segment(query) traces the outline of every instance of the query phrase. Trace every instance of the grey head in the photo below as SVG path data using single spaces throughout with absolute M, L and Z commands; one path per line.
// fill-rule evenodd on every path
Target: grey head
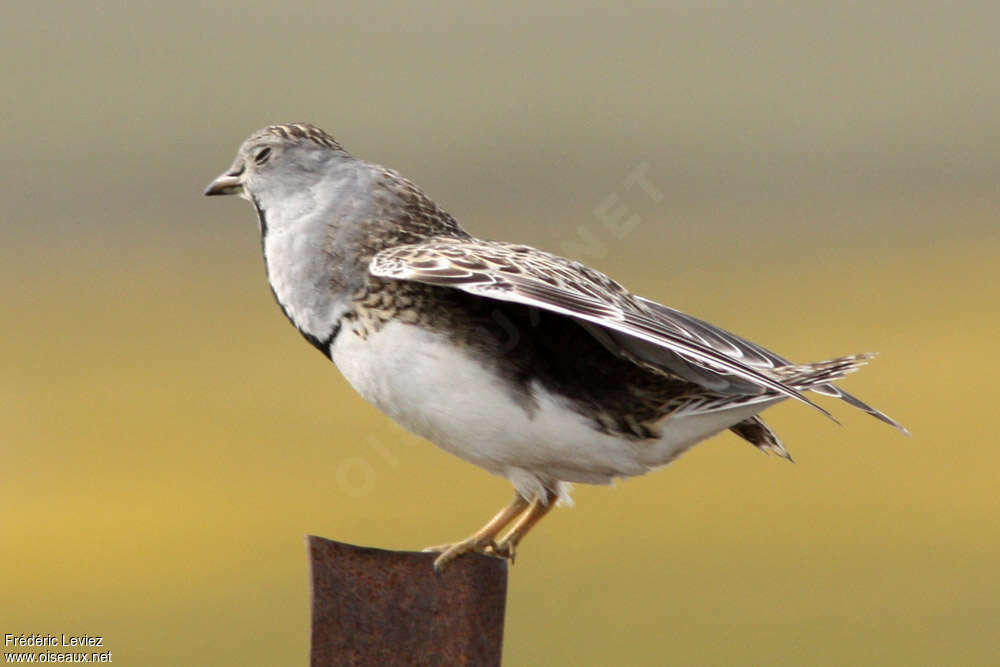
M 318 127 L 303 122 L 268 126 L 255 132 L 241 145 L 230 168 L 210 183 L 204 192 L 206 196 L 235 194 L 254 202 L 258 209 L 268 209 L 269 205 L 279 201 L 286 202 L 293 196 L 308 193 L 337 165 L 353 159 L 334 138 Z
M 286 315 L 309 341 L 328 354 L 328 343 L 349 303 L 349 297 L 364 281 L 368 269 L 357 249 L 362 236 L 365 207 L 358 204 L 367 200 L 367 190 L 359 185 L 360 176 L 369 172 L 364 163 L 352 157 L 327 133 L 311 124 L 294 123 L 268 126 L 254 133 L 241 145 L 231 166 L 207 186 L 204 195 L 238 195 L 251 201 L 256 209 L 268 277 L 274 295 Z
M 241 145 L 232 166 L 209 184 L 204 193 L 209 196 L 236 194 L 254 203 L 263 235 L 273 231 L 304 233 L 304 227 L 323 228 L 336 247 L 367 246 L 358 250 L 369 259 L 380 247 L 417 242 L 435 236 L 468 236 L 451 216 L 425 195 L 415 184 L 394 171 L 353 157 L 330 135 L 318 127 L 303 122 L 268 126 L 255 132 Z
M 395 172 L 350 156 L 329 134 L 311 124 L 296 123 L 268 126 L 252 134 L 240 147 L 231 166 L 207 186 L 204 195 L 238 195 L 251 201 L 256 209 L 268 279 L 279 305 L 295 326 L 316 346 L 328 354 L 327 342 L 336 330 L 340 319 L 351 306 L 353 296 L 370 280 L 369 263 L 374 254 L 387 247 L 419 242 L 435 235 L 468 236 L 452 219 L 412 183 Z

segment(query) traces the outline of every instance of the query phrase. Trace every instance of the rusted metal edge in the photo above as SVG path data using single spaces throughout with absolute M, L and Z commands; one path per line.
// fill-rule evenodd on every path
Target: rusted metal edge
M 311 665 L 315 667 L 338 665 L 500 665 L 507 584 L 507 563 L 504 559 L 472 554 L 463 556 L 448 564 L 439 576 L 431 568 L 435 554 L 384 550 L 347 544 L 308 535 L 307 544 L 310 559 L 312 604 Z

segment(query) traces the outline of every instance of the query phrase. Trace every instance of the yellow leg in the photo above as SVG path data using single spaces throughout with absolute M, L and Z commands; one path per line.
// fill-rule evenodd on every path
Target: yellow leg
M 470 552 L 484 553 L 496 551 L 495 538 L 504 528 L 529 507 L 528 502 L 516 493 L 514 498 L 509 505 L 496 514 L 486 525 L 470 537 L 462 541 L 452 544 L 447 544 L 425 548 L 424 552 L 441 552 L 434 562 L 434 568 L 436 572 L 440 572 L 444 565 L 461 555 Z
M 517 546 L 534 525 L 539 521 L 553 508 L 556 498 L 554 494 L 547 492 L 544 500 L 536 496 L 526 510 L 519 518 L 512 528 L 493 548 L 494 553 L 508 559 L 513 563 Z

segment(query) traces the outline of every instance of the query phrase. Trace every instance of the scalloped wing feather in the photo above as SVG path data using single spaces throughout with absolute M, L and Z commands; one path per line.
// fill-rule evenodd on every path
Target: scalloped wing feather
M 642 301 L 609 277 L 584 265 L 522 245 L 463 239 L 436 239 L 423 243 L 396 247 L 381 251 L 371 261 L 370 272 L 376 276 L 451 287 L 484 297 L 534 306 L 575 318 L 617 334 L 621 334 L 667 350 L 697 368 L 718 375 L 732 375 L 757 388 L 758 392 L 769 391 L 801 401 L 835 420 L 830 413 L 807 398 L 798 389 L 764 373 L 762 368 L 746 363 L 727 347 L 716 349 L 677 322 L 660 316 Z M 665 371 L 676 373 L 668 362 Z

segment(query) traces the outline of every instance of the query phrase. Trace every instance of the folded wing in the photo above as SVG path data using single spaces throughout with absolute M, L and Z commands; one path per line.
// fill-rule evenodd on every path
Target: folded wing
M 479 240 L 440 238 L 418 244 L 400 246 L 382 251 L 373 258 L 369 269 L 374 276 L 450 287 L 488 298 L 533 306 L 575 318 L 612 351 L 653 370 L 684 377 L 715 391 L 738 393 L 772 392 L 794 398 L 833 418 L 828 411 L 809 400 L 799 390 L 769 375 L 766 371 L 784 360 L 759 347 L 703 322 L 633 295 L 606 275 L 580 264 L 527 246 Z

